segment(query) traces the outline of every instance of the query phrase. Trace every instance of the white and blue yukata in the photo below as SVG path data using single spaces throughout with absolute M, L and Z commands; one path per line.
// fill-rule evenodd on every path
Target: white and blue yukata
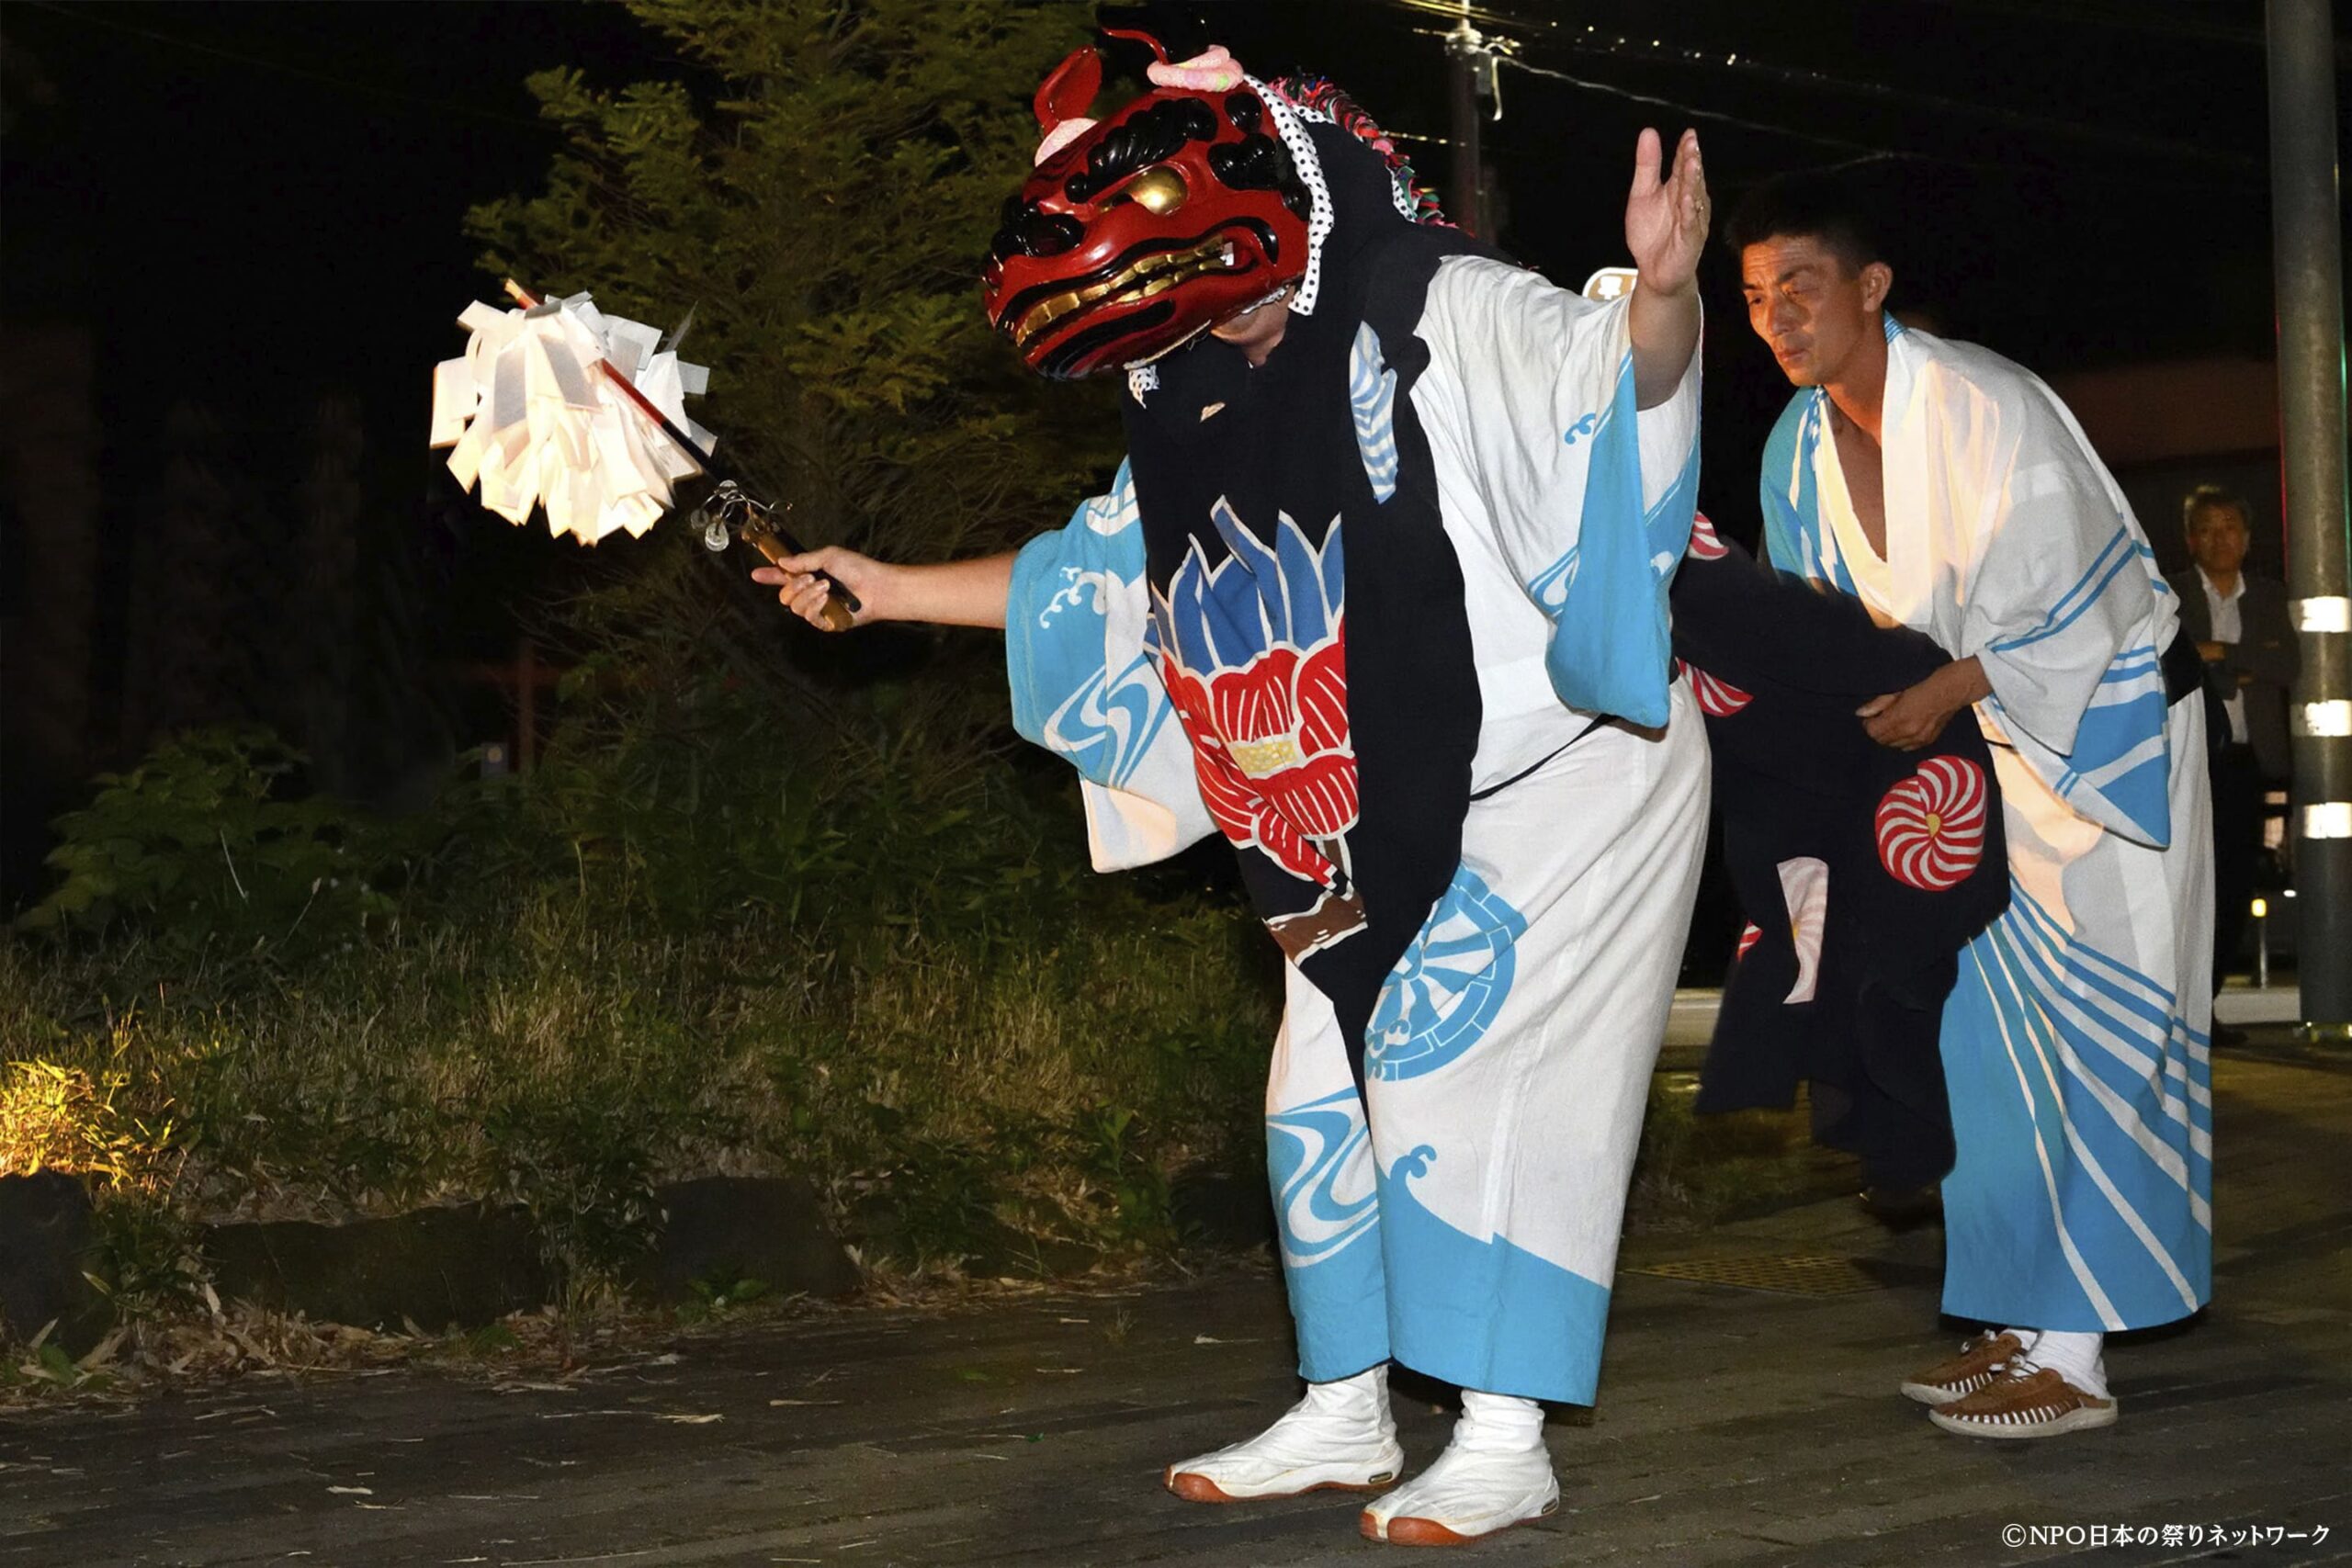
M 1597 306 L 1506 263 L 1463 254 L 1438 265 L 1415 333 L 1430 357 L 1408 394 L 1427 443 L 1445 536 L 1462 569 L 1481 711 L 1458 872 L 1380 993 L 1363 1047 L 1361 1092 L 1331 1001 L 1293 964 L 1267 1093 L 1268 1156 L 1303 1376 L 1320 1383 L 1391 1359 L 1469 1389 L 1562 1401 L 1593 1401 L 1626 1187 L 1696 889 L 1710 788 L 1703 730 L 1683 685 L 1670 685 L 1664 592 L 1690 534 L 1697 476 L 1698 356 L 1671 400 L 1636 415 L 1623 302 Z M 1020 552 L 1008 604 L 1008 651 L 1017 728 L 1080 768 L 1095 866 L 1109 870 L 1164 857 L 1213 831 L 1188 744 L 1161 678 L 1172 612 L 1151 594 L 1135 488 L 1124 466 L 1112 491 Z M 1397 456 L 1379 400 L 1396 385 L 1369 329 L 1356 335 L 1357 441 L 1376 498 L 1396 490 Z M 1315 582 L 1291 581 L 1268 599 L 1322 626 L 1297 596 L 1333 595 L 1328 545 Z M 1239 570 L 1273 575 L 1285 564 L 1238 543 Z M 1266 624 L 1257 640 L 1279 647 L 1299 632 Z
M 1849 499 L 1822 391 L 1800 392 L 1767 446 L 1761 490 L 1772 562 L 1856 595 L 1883 616 L 1928 634 L 1953 658 L 1978 658 L 1993 692 L 1975 707 L 2000 784 L 2011 886 L 2010 908 L 1963 952 L 1939 1032 L 1958 1158 L 1943 1187 L 1948 1250 L 1943 1309 L 1958 1317 L 2075 1333 L 2162 1325 L 2197 1311 L 2211 1296 L 2211 1104 L 2210 1084 L 2211 876 L 2203 712 L 2195 700 L 2168 704 L 2159 657 L 2177 634 L 2177 605 L 2127 502 L 2063 403 L 2032 374 L 1984 349 L 1901 328 L 1891 318 L 1882 430 L 1885 558 L 1871 550 Z

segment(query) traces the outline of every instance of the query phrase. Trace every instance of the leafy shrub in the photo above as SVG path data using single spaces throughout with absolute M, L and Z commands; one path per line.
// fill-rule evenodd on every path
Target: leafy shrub
M 184 954 L 210 948 L 237 953 L 262 943 L 347 943 L 390 913 L 390 902 L 371 882 L 373 851 L 364 821 L 328 798 L 293 796 L 301 757 L 265 729 L 247 728 L 198 730 L 167 739 L 129 773 L 100 774 L 93 803 L 57 819 L 58 844 L 46 862 L 63 874 L 58 886 L 17 919 L 28 932 L 98 934 L 120 925 Z

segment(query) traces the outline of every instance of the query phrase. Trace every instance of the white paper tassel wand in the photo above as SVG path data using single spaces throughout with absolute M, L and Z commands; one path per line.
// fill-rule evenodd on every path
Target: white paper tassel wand
M 650 326 L 599 312 L 586 292 L 544 303 L 510 279 L 504 287 L 521 308 L 508 311 L 477 301 L 458 319 L 472 333 L 465 355 L 436 366 L 431 446 L 451 448 L 448 468 L 465 488 L 478 488 L 482 505 L 520 525 L 537 506 L 554 533 L 591 544 L 619 529 L 641 536 L 673 503 L 673 481 L 708 471 L 718 482 L 697 518 L 712 550 L 740 536 L 774 562 L 804 549 L 777 522 L 777 509 L 759 500 L 711 457 L 716 438 L 685 415 L 683 399 L 705 391 L 707 370 L 679 360 Z M 831 595 L 820 615 L 828 630 L 848 630 L 859 603 L 829 579 Z

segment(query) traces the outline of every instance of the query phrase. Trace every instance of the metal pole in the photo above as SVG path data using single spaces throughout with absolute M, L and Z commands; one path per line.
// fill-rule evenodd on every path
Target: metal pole
M 2282 454 L 2290 612 L 2299 631 L 2302 668 L 2290 704 L 2294 757 L 2294 856 L 2301 1012 L 2306 1032 L 2338 1039 L 2352 1037 L 2352 582 L 2347 576 L 2346 400 L 2331 0 L 2268 0 L 2267 30 Z
M 1451 95 L 1452 189 L 1447 193 L 1453 220 L 1480 238 L 1488 238 L 1484 198 L 1478 94 L 1479 74 L 1487 68 L 1484 57 L 1486 40 L 1464 15 L 1446 38 Z

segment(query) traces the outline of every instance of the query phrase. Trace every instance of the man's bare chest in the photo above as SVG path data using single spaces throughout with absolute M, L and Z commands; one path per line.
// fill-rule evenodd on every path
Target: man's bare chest
M 1886 558 L 1886 537 L 1883 477 L 1880 445 L 1858 427 L 1842 419 L 1834 423 L 1834 434 L 1841 473 L 1850 504 L 1872 551 L 1883 560 Z

